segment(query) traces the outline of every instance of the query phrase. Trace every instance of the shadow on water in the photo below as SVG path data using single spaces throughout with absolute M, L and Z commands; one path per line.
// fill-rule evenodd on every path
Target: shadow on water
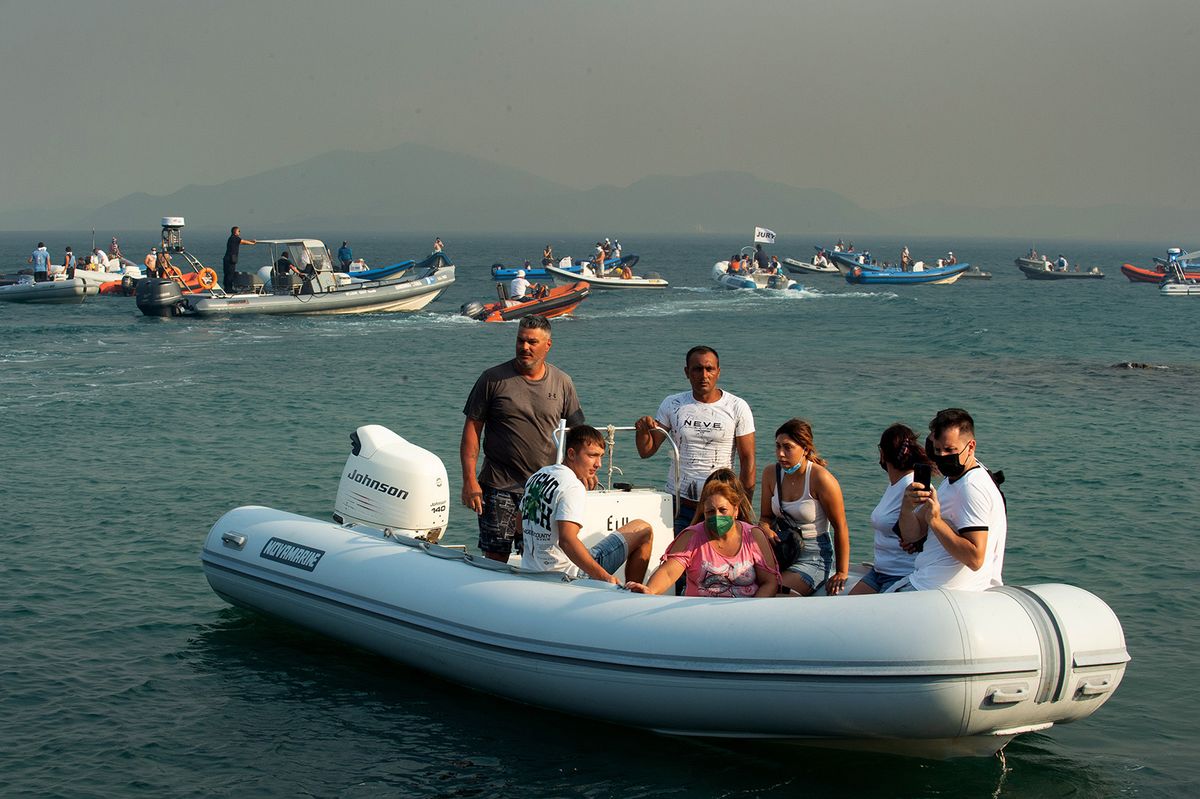
M 640 796 L 662 795 L 719 797 L 866 796 L 1113 796 L 1123 788 L 1088 765 L 1051 752 L 1037 735 L 1010 744 L 1004 757 L 938 761 L 774 743 L 674 738 L 580 719 L 511 702 L 468 690 L 275 620 L 227 608 L 191 640 L 184 658 L 209 687 L 209 702 L 235 718 L 256 717 L 261 738 L 320 748 L 320 757 L 292 753 L 286 765 L 272 761 L 274 745 L 248 740 L 245 745 L 266 747 L 253 758 L 243 752 L 229 767 L 244 769 L 248 759 L 261 765 L 260 787 L 285 791 L 293 783 L 316 795 L 402 792 L 407 795 Z M 710 701 L 718 713 L 723 699 L 697 694 L 697 701 Z M 345 764 L 344 770 L 330 771 L 329 763 Z

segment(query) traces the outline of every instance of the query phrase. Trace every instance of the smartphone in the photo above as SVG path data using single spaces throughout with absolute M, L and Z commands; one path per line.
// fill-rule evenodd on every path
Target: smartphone
M 931 488 L 931 468 L 930 464 L 924 463 L 916 463 L 914 466 L 913 483 L 921 484 L 926 489 Z

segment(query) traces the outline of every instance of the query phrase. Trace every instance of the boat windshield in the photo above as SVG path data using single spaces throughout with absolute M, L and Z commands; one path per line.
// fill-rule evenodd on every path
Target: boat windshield
M 311 264 L 319 272 L 332 272 L 332 261 L 327 249 L 321 246 L 311 245 L 304 242 L 292 242 L 286 246 L 285 251 L 290 261 L 303 271 Z

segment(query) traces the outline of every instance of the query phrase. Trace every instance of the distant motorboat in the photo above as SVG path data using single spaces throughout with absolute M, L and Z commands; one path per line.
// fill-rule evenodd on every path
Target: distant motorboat
M 502 283 L 497 286 L 499 297 L 496 301 L 488 303 L 473 301 L 463 304 L 460 311 L 464 316 L 487 322 L 500 322 L 517 320 L 534 314 L 552 318 L 569 314 L 587 297 L 590 291 L 589 284 L 582 280 L 568 286 L 560 286 L 549 290 L 539 296 L 531 296 L 516 300 L 507 298 L 506 286 Z
M 1091 279 L 1101 279 L 1105 276 L 1096 266 L 1086 272 L 1077 272 L 1056 270 L 1048 268 L 1050 263 L 1046 261 L 1046 266 L 1036 266 L 1017 264 L 1028 279 L 1037 280 L 1068 280 Z
M 1169 268 L 1169 277 L 1161 284 L 1160 293 L 1165 296 L 1200 296 L 1200 279 L 1189 278 L 1183 268 L 1181 261 L 1174 261 Z
M 193 294 L 185 294 L 177 282 L 169 279 L 143 280 L 137 286 L 137 304 L 144 314 L 155 316 L 191 315 L 208 316 L 257 314 L 276 315 L 296 314 L 315 315 L 333 315 L 420 310 L 440 296 L 455 280 L 455 268 L 444 253 L 436 253 L 424 261 L 425 268 L 403 267 L 383 278 L 367 279 L 333 271 L 331 255 L 321 240 L 292 238 L 258 241 L 276 251 L 288 254 L 288 259 L 302 274 L 271 275 L 268 268 L 269 290 L 258 275 L 240 274 L 239 281 L 249 280 L 254 290 L 241 293 L 230 293 L 218 287 Z
M 643 276 L 633 275 L 629 277 L 622 277 L 619 268 L 616 274 L 610 273 L 603 276 L 595 276 L 590 269 L 585 268 L 581 273 L 573 273 L 566 267 L 570 265 L 569 259 L 564 259 L 564 263 L 557 266 L 548 265 L 544 268 L 553 278 L 557 286 L 572 285 L 578 282 L 586 282 L 592 289 L 609 290 L 654 289 L 664 289 L 669 287 L 669 283 L 656 273 L 650 272 Z
M 0 286 L 0 301 L 36 304 L 80 304 L 89 295 L 95 296 L 99 294 L 99 284 L 89 284 L 81 278 L 67 278 L 63 275 L 57 275 L 54 279 L 35 283 L 32 276 L 21 276 L 16 283 Z
M 780 273 L 767 273 L 749 270 L 744 270 L 734 273 L 729 271 L 730 262 L 726 260 L 715 263 L 712 270 L 712 278 L 719 286 L 729 289 L 796 290 L 804 290 L 803 286 L 785 275 Z
M 848 283 L 859 285 L 917 285 L 921 284 L 946 285 L 954 283 L 970 268 L 969 262 L 925 269 L 919 261 L 911 271 L 891 269 L 883 270 L 874 270 L 857 267 L 845 273 L 845 278 Z
M 783 262 L 788 271 L 797 274 L 820 274 L 837 275 L 843 271 L 831 262 L 822 254 L 814 255 L 811 262 L 805 262 L 791 258 L 785 258 Z

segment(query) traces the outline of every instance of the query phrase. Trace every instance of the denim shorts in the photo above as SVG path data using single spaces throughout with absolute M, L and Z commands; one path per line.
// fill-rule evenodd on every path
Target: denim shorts
M 627 543 L 625 537 L 620 533 L 610 533 L 594 546 L 589 549 L 590 554 L 604 570 L 611 574 L 615 574 L 623 565 L 627 557 Z
M 877 593 L 885 593 L 889 587 L 901 580 L 905 579 L 906 575 L 900 575 L 894 576 L 881 573 L 872 567 L 861 579 L 861 581 L 871 587 Z
M 501 555 L 507 558 L 515 548 L 518 554 L 522 551 L 523 537 L 521 529 L 520 503 L 525 492 L 504 490 L 482 485 L 482 513 L 478 516 L 479 536 L 478 546 L 482 552 Z
M 831 537 L 826 533 L 815 538 L 803 540 L 801 554 L 797 561 L 785 571 L 799 574 L 811 587 L 815 591 L 823 586 L 829 576 L 832 567 L 833 549 Z

